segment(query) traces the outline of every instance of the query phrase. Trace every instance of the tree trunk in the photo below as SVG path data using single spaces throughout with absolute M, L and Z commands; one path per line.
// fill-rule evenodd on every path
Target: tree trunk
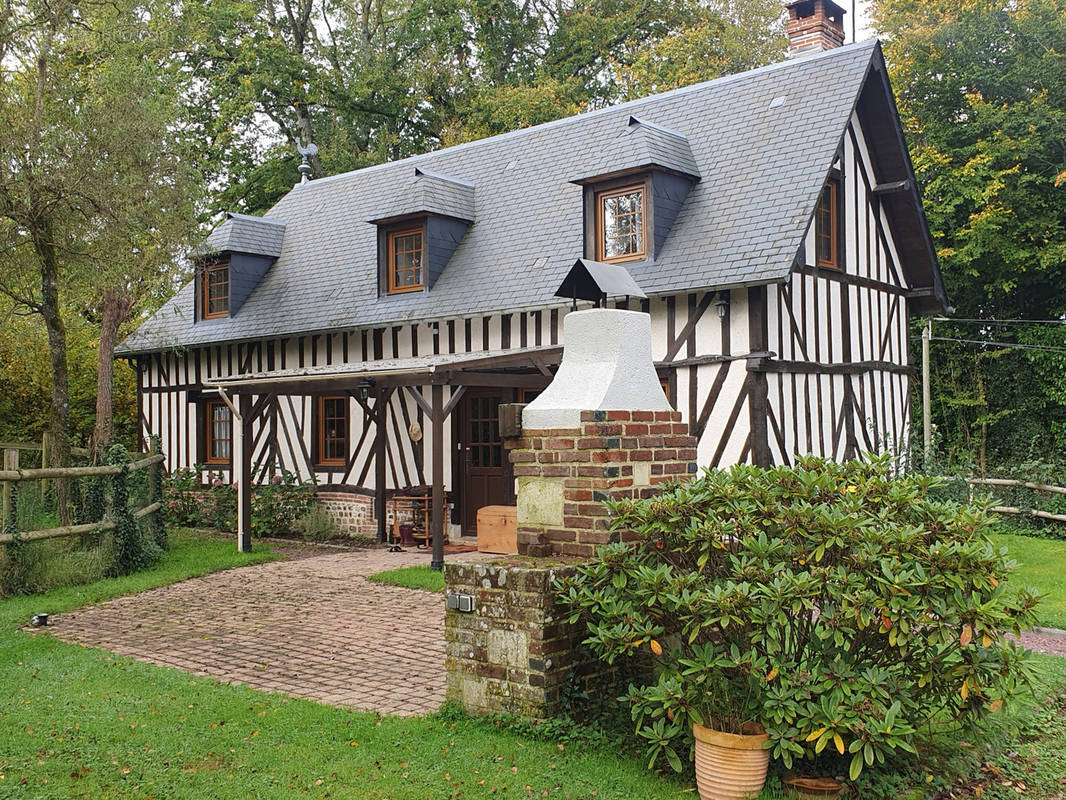
M 41 282 L 41 313 L 47 329 L 51 375 L 51 402 L 49 427 L 52 433 L 53 446 L 49 465 L 56 467 L 70 467 L 69 410 L 69 385 L 65 326 L 60 309 L 57 258 L 51 234 L 51 226 L 46 222 L 33 232 L 34 245 L 40 260 Z M 70 502 L 70 484 L 68 479 L 60 479 L 56 481 L 58 514 L 61 527 L 72 524 Z
M 118 330 L 129 314 L 133 305 L 133 298 L 123 288 L 113 287 L 105 291 L 102 298 L 97 370 L 96 418 L 90 447 L 93 464 L 103 463 L 104 451 L 113 439 L 113 387 L 114 355 Z

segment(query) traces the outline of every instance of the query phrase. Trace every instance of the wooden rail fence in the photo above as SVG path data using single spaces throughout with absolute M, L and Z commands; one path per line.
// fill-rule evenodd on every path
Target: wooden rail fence
M 997 478 L 966 478 L 966 482 L 972 486 L 992 486 L 1026 488 L 1045 493 L 1066 495 L 1066 487 L 1060 487 L 1036 482 Z M 1015 506 L 994 506 L 991 510 L 998 513 L 1017 515 L 1027 515 L 1066 523 L 1066 514 L 1058 514 L 1036 509 L 1028 509 Z
M 115 529 L 116 523 L 106 518 L 96 521 L 41 530 L 17 531 L 17 487 L 20 482 L 67 478 L 112 477 L 149 468 L 149 499 L 161 496 L 162 466 L 165 456 L 157 452 L 124 465 L 114 465 L 58 468 L 50 467 L 27 469 L 19 469 L 19 450 L 38 449 L 39 445 L 13 445 L 3 444 L 3 468 L 0 472 L 0 491 L 2 506 L 0 544 L 74 536 L 94 532 L 101 532 Z M 132 512 L 134 518 L 139 519 L 151 514 L 163 514 L 163 501 L 158 499 Z
M 10 450 L 19 451 L 39 452 L 41 468 L 46 467 L 53 448 L 53 442 L 52 435 L 48 432 L 44 432 L 41 443 L 33 442 L 0 442 L 0 451 L 6 452 Z M 88 448 L 72 447 L 70 452 L 72 456 L 87 457 L 91 456 L 91 452 Z M 46 493 L 48 486 L 48 479 L 41 478 L 39 487 L 42 494 Z M 5 460 L 3 468 L 7 468 Z M 6 520 L 6 516 L 0 519 Z M 4 524 L 0 522 L 0 528 Z

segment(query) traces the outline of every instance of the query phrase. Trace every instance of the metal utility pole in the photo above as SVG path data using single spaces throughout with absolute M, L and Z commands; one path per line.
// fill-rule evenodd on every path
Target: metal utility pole
M 931 399 L 930 364 L 930 345 L 932 320 L 928 319 L 922 333 L 922 387 L 923 409 L 923 440 L 925 465 L 927 469 L 931 466 L 932 458 Z

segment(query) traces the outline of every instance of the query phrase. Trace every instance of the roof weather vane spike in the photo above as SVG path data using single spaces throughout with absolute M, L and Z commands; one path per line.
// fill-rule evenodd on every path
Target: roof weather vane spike
M 298 153 L 302 156 L 302 162 L 298 167 L 301 177 L 300 183 L 305 185 L 309 180 L 309 176 L 312 171 L 312 168 L 309 162 L 309 157 L 315 157 L 318 153 L 318 147 L 313 142 L 309 142 L 305 147 L 298 141 L 296 147 Z

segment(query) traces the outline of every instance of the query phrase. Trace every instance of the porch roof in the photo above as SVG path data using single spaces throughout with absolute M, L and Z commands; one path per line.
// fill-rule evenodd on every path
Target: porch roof
M 376 387 L 436 385 L 487 386 L 535 388 L 550 381 L 551 373 L 549 367 L 560 363 L 562 345 L 513 348 L 471 353 L 439 354 L 349 364 L 307 367 L 204 380 L 205 387 L 226 389 L 240 393 L 305 393 L 310 391 L 353 390 L 361 380 L 371 380 Z

